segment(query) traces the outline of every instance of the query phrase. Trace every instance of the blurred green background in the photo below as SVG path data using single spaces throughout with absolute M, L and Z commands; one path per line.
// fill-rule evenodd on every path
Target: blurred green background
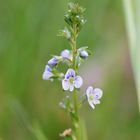
M 0 140 L 60 140 L 59 133 L 65 129 L 70 127 L 69 119 L 66 113 L 57 106 L 65 94 L 62 90 L 61 83 L 56 81 L 52 83 L 52 82 L 42 80 L 42 73 L 44 70 L 45 65 L 52 54 L 60 54 L 61 50 L 69 48 L 67 42 L 63 39 L 57 36 L 59 29 L 62 29 L 65 25 L 63 18 L 64 13 L 67 9 L 68 0 L 59 0 L 55 1 L 49 0 L 0 0 Z M 83 94 L 87 85 L 92 85 L 103 89 L 104 95 L 101 101 L 102 103 L 93 110 L 89 107 L 88 103 L 84 104 L 81 113 L 87 128 L 88 140 L 140 140 L 140 121 L 138 109 L 137 96 L 132 71 L 129 54 L 126 34 L 123 8 L 121 0 L 77 0 L 81 5 L 86 8 L 85 16 L 87 21 L 79 37 L 78 46 L 88 45 L 93 54 L 83 65 L 80 72 L 84 79 L 84 85 L 81 91 Z

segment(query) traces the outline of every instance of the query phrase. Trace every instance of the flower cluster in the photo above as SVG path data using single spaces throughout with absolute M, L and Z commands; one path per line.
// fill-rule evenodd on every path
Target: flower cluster
M 65 74 L 61 73 L 57 70 L 57 65 L 61 62 L 68 64 L 68 66 L 71 66 L 72 64 L 73 58 L 72 54 L 72 50 L 64 49 L 60 54 L 60 56 L 54 56 L 50 59 L 45 67 L 45 69 L 42 76 L 43 80 L 52 80 L 56 78 L 59 78 L 62 82 L 62 86 L 63 90 L 67 90 L 71 92 L 76 88 L 77 89 L 81 88 L 81 87 L 83 84 L 83 78 L 77 74 L 75 70 L 71 68 L 69 68 Z M 87 88 L 86 93 L 86 97 L 90 106 L 94 109 L 96 104 L 100 104 L 100 102 L 99 100 L 102 96 L 102 90 L 97 88 L 93 89 L 91 86 Z M 78 61 L 78 66 L 80 66 L 82 60 L 86 59 L 89 55 L 88 47 L 82 47 L 77 50 L 77 57 L 76 57 Z
M 77 140 L 81 140 L 81 136 L 82 132 L 80 132 L 81 130 L 79 129 L 81 124 L 80 121 L 78 111 L 82 105 L 84 101 L 87 101 L 93 110 L 95 107 L 95 105 L 100 104 L 100 100 L 103 94 L 102 90 L 98 88 L 94 88 L 91 86 L 88 87 L 83 95 L 80 97 L 78 92 L 79 90 L 82 86 L 84 82 L 83 78 L 79 74 L 78 72 L 81 65 L 91 54 L 91 53 L 88 48 L 88 46 L 77 47 L 77 38 L 79 34 L 79 33 L 86 21 L 86 20 L 83 15 L 85 9 L 80 6 L 76 3 L 69 3 L 68 6 L 68 10 L 65 15 L 64 19 L 67 25 L 68 26 L 59 31 L 59 36 L 61 36 L 67 40 L 70 46 L 70 48 L 69 49 L 65 49 L 58 55 L 53 55 L 51 59 L 46 63 L 45 69 L 42 76 L 43 80 L 49 80 L 53 81 L 53 80 L 57 79 L 62 82 L 61 83 L 63 91 L 73 93 L 71 94 L 66 94 L 66 97 L 59 103 L 60 107 L 64 109 L 69 115 L 71 117 L 72 125 L 73 129 L 69 128 L 70 129 L 66 129 L 59 135 L 65 139 Z M 66 71 L 62 71 L 59 69 L 64 62 L 67 66 L 67 67 Z
M 60 77 L 62 76 L 62 72 L 61 74 L 57 72 L 59 71 L 56 72 L 56 69 L 60 62 L 61 63 L 65 63 L 69 66 L 71 67 L 73 62 L 72 50 L 64 49 L 66 50 L 63 50 L 60 54 L 60 56 L 54 56 L 48 61 L 43 74 L 43 79 L 45 80 L 49 80 L 54 78 L 55 77 Z M 82 47 L 78 49 L 77 52 L 76 59 L 77 57 L 77 66 L 78 68 L 81 64 L 83 59 L 86 59 L 90 54 L 89 50 L 88 49 L 87 51 L 88 47 Z
M 59 36 L 61 36 L 68 40 L 69 43 L 71 47 L 71 49 L 66 49 L 61 52 L 60 55 L 56 56 L 57 55 L 54 56 L 48 61 L 44 71 L 42 77 L 44 80 L 53 80 L 57 78 L 58 79 L 62 82 L 62 87 L 64 91 L 68 91 L 72 92 L 78 89 L 80 89 L 83 84 L 83 78 L 78 74 L 78 70 L 81 65 L 82 62 L 91 54 L 89 50 L 88 51 L 88 46 L 84 46 L 79 48 L 76 47 L 76 39 L 78 36 L 79 32 L 86 21 L 83 15 L 83 12 L 86 10 L 77 4 L 73 3 L 69 3 L 68 8 L 68 10 L 64 17 L 65 22 L 66 22 L 69 27 L 70 28 L 66 27 L 64 29 L 59 32 Z M 86 94 L 84 94 L 85 100 L 86 98 L 90 106 L 94 109 L 96 104 L 100 104 L 100 100 L 101 98 L 103 93 L 101 89 L 97 88 L 94 89 L 92 86 L 89 86 L 86 91 Z M 64 73 L 59 71 L 58 69 L 58 65 L 62 63 L 66 63 L 68 67 L 68 68 L 64 75 Z M 65 103 L 61 103 L 61 107 L 62 105 L 64 108 L 66 101 Z M 68 99 L 70 98 L 65 98 Z
M 68 6 L 68 12 L 65 14 L 64 19 L 69 26 L 73 27 L 73 25 L 76 21 L 77 25 L 76 23 L 76 30 L 77 28 L 76 32 L 79 32 L 82 27 L 86 22 L 85 18 L 83 17 L 83 13 L 85 10 L 86 9 L 80 6 L 78 5 L 80 4 L 74 3 L 69 3 Z

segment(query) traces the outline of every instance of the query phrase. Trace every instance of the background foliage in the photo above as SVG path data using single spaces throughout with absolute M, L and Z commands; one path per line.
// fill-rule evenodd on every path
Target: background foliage
M 58 105 L 64 95 L 60 83 L 56 82 L 52 83 L 42 80 L 42 74 L 45 65 L 52 54 L 60 54 L 61 50 L 69 47 L 65 41 L 57 36 L 59 29 L 62 29 L 64 25 L 63 15 L 67 8 L 68 0 L 60 0 L 56 1 L 48 0 L 1 0 L 0 3 L 0 140 L 56 140 L 60 139 L 58 134 L 70 126 L 68 116 L 60 109 Z M 81 5 L 87 9 L 85 15 L 88 21 L 82 30 L 80 37 L 79 35 L 78 45 L 84 44 L 89 46 L 93 53 L 94 57 L 90 57 L 84 64 L 81 69 L 81 74 L 85 80 L 84 86 L 80 93 L 84 92 L 87 85 L 91 85 L 102 88 L 104 90 L 104 94 L 101 105 L 97 106 L 95 110 L 91 110 L 87 103 L 81 113 L 85 121 L 89 140 L 93 139 L 106 140 L 140 140 L 140 122 L 138 110 L 137 96 L 133 78 L 128 50 L 128 45 L 126 37 L 125 25 L 122 1 L 102 0 L 77 0 Z

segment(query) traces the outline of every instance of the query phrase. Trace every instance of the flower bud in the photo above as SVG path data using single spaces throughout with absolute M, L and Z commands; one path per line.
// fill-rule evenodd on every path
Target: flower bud
M 44 71 L 42 76 L 43 80 L 51 80 L 49 79 L 53 76 L 52 69 L 47 65 L 46 64 L 45 70 L 46 71 Z
M 87 58 L 89 55 L 87 51 L 83 50 L 81 51 L 80 52 L 80 57 L 83 58 Z
M 48 61 L 48 64 L 52 66 L 54 66 L 58 64 L 58 59 L 54 57 Z
M 62 51 L 61 54 L 62 57 L 68 59 L 70 59 L 71 55 L 69 50 L 66 49 Z

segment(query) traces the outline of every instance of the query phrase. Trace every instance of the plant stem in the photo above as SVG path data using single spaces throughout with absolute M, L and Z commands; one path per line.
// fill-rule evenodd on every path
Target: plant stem
M 77 92 L 75 89 L 73 93 L 74 106 L 75 118 L 71 119 L 73 120 L 73 124 L 76 138 L 76 140 L 81 140 L 81 136 L 80 125 L 79 116 L 78 109 L 77 96 Z
M 79 119 L 78 108 L 77 93 L 77 91 L 78 90 L 74 89 L 73 94 L 73 100 L 74 106 L 75 120 L 73 117 L 72 119 L 74 127 L 75 134 L 76 138 L 76 140 L 81 140 L 81 136 L 80 125 Z M 73 39 L 72 44 L 73 58 L 73 66 L 72 66 L 75 71 L 77 71 L 76 64 L 77 49 L 77 43 L 76 42 L 78 34 L 77 33 L 76 28 L 76 24 L 73 24 Z
M 73 95 L 74 104 L 75 114 L 78 114 L 78 109 L 77 96 L 77 92 L 78 91 L 74 90 Z
M 77 48 L 77 40 L 76 42 L 77 38 L 76 27 L 75 23 L 73 26 L 73 42 L 72 46 L 73 54 L 73 68 L 76 72 L 76 62 Z

